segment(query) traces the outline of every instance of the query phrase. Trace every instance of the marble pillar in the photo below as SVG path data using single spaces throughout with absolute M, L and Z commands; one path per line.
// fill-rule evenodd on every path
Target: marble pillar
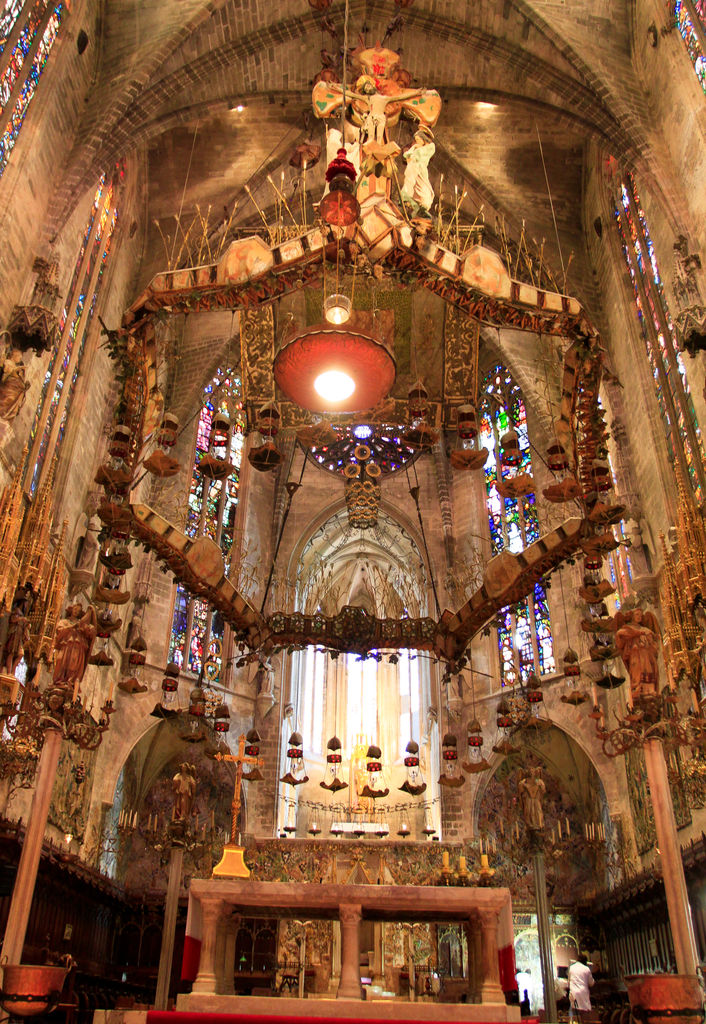
M 209 898 L 203 897 L 201 901 L 202 915 L 202 941 L 198 974 L 192 986 L 192 993 L 216 994 L 216 950 L 218 926 L 223 912 L 223 900 L 217 897 Z
M 47 727 L 37 772 L 35 789 L 14 885 L 2 949 L 2 963 L 20 964 L 33 897 L 44 836 L 63 737 L 59 729 Z
M 695 975 L 698 962 L 695 938 L 672 799 L 663 747 L 660 740 L 652 739 L 644 743 L 644 754 L 650 793 L 654 814 L 655 828 L 662 864 L 666 899 L 676 961 L 677 974 Z
M 362 996 L 362 988 L 360 980 L 360 923 L 362 915 L 362 907 L 358 904 L 342 904 L 339 908 L 339 919 L 341 927 L 342 946 L 341 957 L 341 975 L 337 995 L 338 999 L 353 999 L 360 1000 Z
M 479 913 L 480 921 L 482 979 L 480 989 L 480 995 L 481 1003 L 505 1003 L 504 994 L 500 984 L 497 937 L 499 911 L 482 909 Z

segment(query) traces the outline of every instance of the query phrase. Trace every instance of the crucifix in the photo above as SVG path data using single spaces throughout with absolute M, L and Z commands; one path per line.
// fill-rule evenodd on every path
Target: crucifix
M 238 841 L 237 823 L 241 807 L 242 782 L 248 780 L 248 776 L 243 770 L 245 765 L 251 765 L 257 768 L 264 766 L 264 760 L 257 755 L 260 748 L 251 744 L 246 748 L 246 736 L 241 734 L 238 741 L 238 752 L 234 754 L 225 754 L 218 752 L 215 756 L 217 760 L 230 762 L 235 765 L 235 777 L 233 798 L 231 806 L 231 825 L 230 842 L 224 846 L 223 855 L 220 862 L 213 868 L 213 877 L 231 877 L 246 878 L 250 876 L 250 871 L 244 861 L 244 851 Z

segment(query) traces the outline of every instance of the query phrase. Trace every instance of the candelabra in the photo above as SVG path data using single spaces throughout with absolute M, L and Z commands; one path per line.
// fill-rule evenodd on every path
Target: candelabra
M 680 695 L 676 690 L 668 689 L 662 693 L 648 694 L 634 697 L 632 702 L 622 714 L 614 710 L 616 725 L 612 728 L 607 728 L 604 714 L 596 719 L 596 732 L 606 756 L 615 757 L 623 755 L 630 749 L 643 746 L 648 740 L 662 740 L 666 747 L 684 746 L 706 750 L 706 718 L 692 690 L 693 705 L 685 713 L 680 707 Z

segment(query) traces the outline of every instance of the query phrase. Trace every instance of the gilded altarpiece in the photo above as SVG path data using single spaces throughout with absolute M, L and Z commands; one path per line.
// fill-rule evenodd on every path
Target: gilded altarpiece
M 649 851 L 656 845 L 656 837 L 653 812 L 649 795 L 644 753 L 639 749 L 633 748 L 626 751 L 625 760 L 629 797 L 638 852 L 641 856 Z M 676 823 L 678 829 L 688 826 L 692 820 L 687 793 L 680 774 L 681 763 L 678 751 L 672 753 L 670 760 L 670 782 Z

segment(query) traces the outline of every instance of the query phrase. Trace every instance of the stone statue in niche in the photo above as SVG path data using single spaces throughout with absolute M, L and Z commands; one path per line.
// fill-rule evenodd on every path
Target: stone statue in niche
M 698 253 L 689 253 L 688 242 L 684 236 L 679 236 L 674 243 L 673 289 L 678 309 L 674 320 L 680 349 L 687 352 L 693 357 L 700 351 L 706 350 L 706 308 L 702 301 L 698 280 L 698 273 L 701 269 L 701 261 Z
M 276 698 L 274 693 L 275 677 L 274 668 L 269 659 L 262 659 L 259 662 L 255 677 L 257 689 L 256 696 L 256 702 L 258 710 L 262 719 L 264 719 L 276 703 Z
M 90 515 L 86 520 L 83 536 L 78 541 L 76 556 L 76 569 L 93 573 L 95 569 L 98 556 L 99 546 L 97 536 L 101 526 L 100 521 L 96 515 Z
M 657 656 L 659 641 L 659 627 L 655 616 L 650 612 L 646 612 L 628 599 L 614 618 L 616 629 L 616 646 L 630 677 L 631 696 L 633 700 L 658 695 L 658 675 Z
M 174 821 L 186 821 L 190 816 L 194 800 L 196 789 L 195 765 L 185 762 L 179 766 L 178 771 L 173 778 L 174 796 Z
M 527 829 L 531 831 L 541 831 L 544 827 L 543 799 L 547 788 L 541 776 L 541 767 L 535 767 L 530 770 L 530 774 L 519 782 L 518 789 L 523 817 Z
M 22 358 L 22 351 L 17 348 L 12 348 L 4 356 L 0 384 L 0 418 L 8 422 L 14 420 L 19 413 L 26 399 L 26 393 L 30 386 L 26 379 L 26 368 Z
M 53 677 L 54 684 L 80 684 L 84 677 L 97 631 L 97 624 L 95 610 L 91 605 L 85 612 L 81 603 L 74 603 L 67 607 L 64 618 L 57 623 L 55 646 L 55 659 Z

